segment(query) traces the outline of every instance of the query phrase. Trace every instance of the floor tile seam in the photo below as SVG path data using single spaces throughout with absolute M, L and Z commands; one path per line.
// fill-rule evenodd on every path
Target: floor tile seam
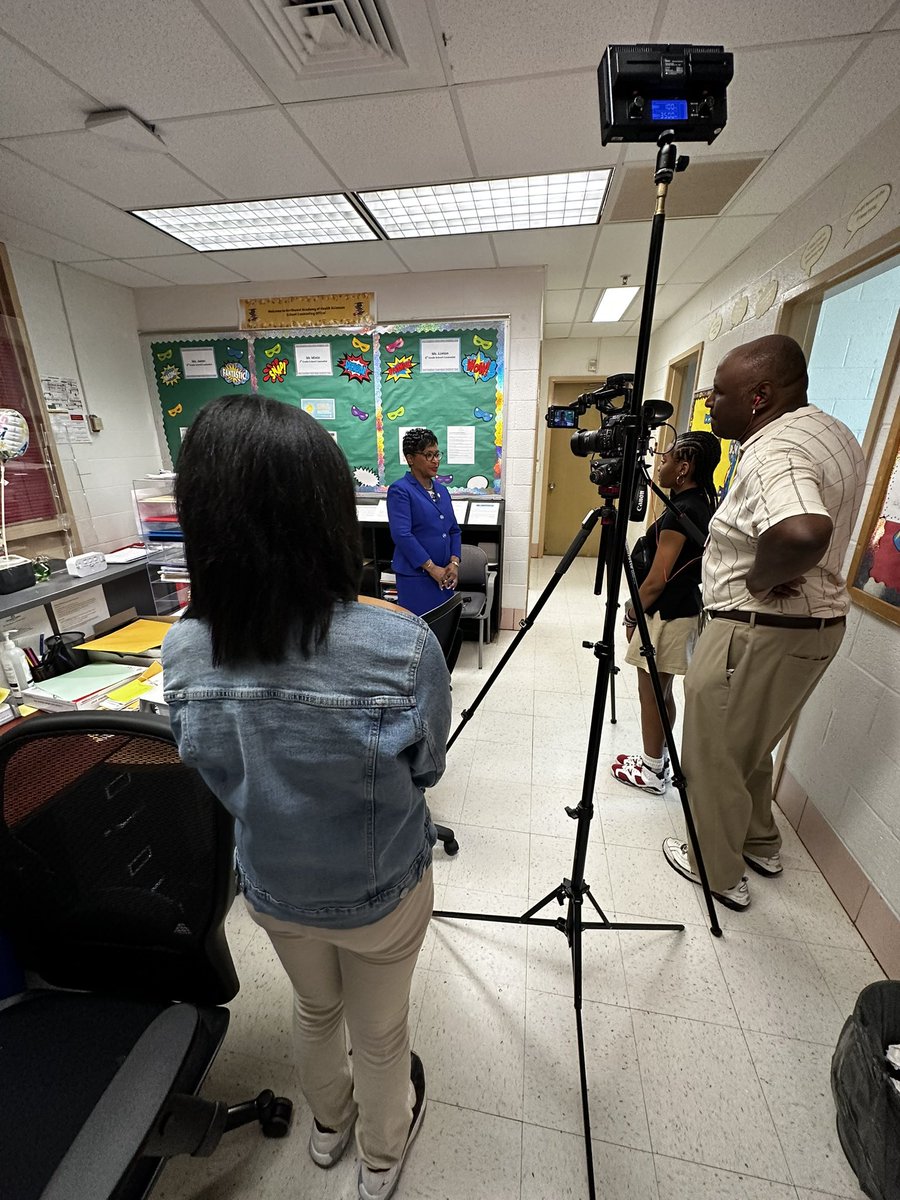
M 839 1015 L 841 1012 L 841 1007 L 813 953 L 809 948 L 809 943 L 802 940 L 801 944 L 807 952 L 808 958 L 821 984 L 834 1004 Z M 719 939 L 715 939 L 714 949 L 720 968 L 724 972 L 720 951 L 726 943 Z M 790 939 L 777 939 L 770 935 L 762 934 L 749 930 L 743 936 L 748 937 L 756 937 L 768 940 L 792 940 Z M 734 1002 L 732 990 L 726 978 L 726 984 Z M 760 1030 L 751 1030 L 751 1032 L 767 1032 Z M 815 1041 L 815 1039 L 795 1039 L 799 1040 L 810 1040 Z M 735 1004 L 735 1012 L 737 1008 Z
M 756 1034 L 768 1037 L 778 1038 L 783 1041 L 794 1042 L 803 1045 L 823 1047 L 833 1051 L 835 1044 L 834 1039 L 828 1040 L 820 1040 L 810 1037 L 799 1037 L 767 1029 L 753 1028 L 749 1025 L 741 1023 L 740 1028 L 744 1034 Z
M 648 1016 L 657 1016 L 680 1021 L 689 1021 L 695 1024 L 713 1026 L 714 1028 L 728 1030 L 733 1032 L 744 1033 L 735 1014 L 735 1023 L 729 1023 L 722 1021 L 673 1013 L 647 1007 L 646 1004 L 635 1004 L 629 1003 L 628 1008 L 633 1013 L 642 1013 Z
M 788 1175 L 788 1179 L 775 1182 L 787 1182 L 796 1189 L 798 1185 L 794 1177 L 794 1172 L 788 1157 L 787 1149 L 781 1135 L 779 1128 L 779 1123 L 772 1109 L 766 1089 L 763 1084 L 757 1064 L 745 1030 L 741 1027 L 741 1036 L 748 1054 L 756 1081 L 779 1147 Z M 778 1036 L 776 1035 L 762 1035 L 766 1036 Z
M 654 1158 L 664 1159 L 675 1163 L 686 1163 L 718 1171 L 728 1175 L 750 1179 L 796 1189 L 798 1185 L 791 1181 L 780 1179 L 772 1175 L 761 1174 L 754 1170 L 744 1170 L 738 1171 L 701 1160 L 684 1157 L 674 1154 L 666 1154 L 654 1150 Z M 836 1197 L 835 1200 L 847 1200 L 847 1197 Z

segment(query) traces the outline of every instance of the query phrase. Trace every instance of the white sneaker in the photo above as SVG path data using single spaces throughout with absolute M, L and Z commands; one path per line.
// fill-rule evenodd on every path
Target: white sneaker
M 640 755 L 632 755 L 618 757 L 611 765 L 611 773 L 615 779 L 628 785 L 653 794 L 664 794 L 666 787 L 666 770 L 664 765 L 662 771 L 658 773 L 647 766 Z
M 311 1129 L 308 1148 L 310 1156 L 317 1165 L 326 1169 L 332 1167 L 340 1159 L 350 1140 L 356 1120 L 356 1116 L 345 1126 L 343 1130 L 337 1131 L 320 1127 L 315 1118 Z
M 780 851 L 776 851 L 774 855 L 766 857 L 744 853 L 743 857 L 746 863 L 758 873 L 764 876 L 773 877 L 779 875 L 783 872 L 783 865 L 781 860 Z
M 666 860 L 671 867 L 684 877 L 696 884 L 702 884 L 699 875 L 691 869 L 686 843 L 679 843 L 676 838 L 666 838 L 663 843 L 663 850 Z M 750 906 L 750 898 L 747 877 L 743 876 L 735 886 L 722 892 L 712 891 L 712 895 L 725 906 L 736 911 L 742 911 Z
M 364 1163 L 360 1163 L 358 1178 L 358 1192 L 359 1200 L 389 1200 L 397 1186 L 406 1155 L 421 1126 L 426 1104 L 425 1078 L 422 1062 L 417 1054 L 411 1052 L 411 1071 L 410 1075 L 412 1116 L 408 1136 L 400 1158 L 394 1166 L 385 1171 L 369 1169 Z

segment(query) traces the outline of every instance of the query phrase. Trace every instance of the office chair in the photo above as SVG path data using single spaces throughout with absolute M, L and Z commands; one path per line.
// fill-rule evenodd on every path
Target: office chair
M 232 819 L 194 771 L 181 764 L 167 721 L 143 714 L 83 712 L 31 718 L 0 736 L 0 927 L 9 935 L 21 965 L 57 990 L 34 986 L 0 1004 L 0 1092 L 5 1098 L 0 1134 L 0 1185 L 5 1200 L 141 1200 L 150 1194 L 168 1158 L 178 1154 L 209 1155 L 225 1131 L 258 1120 L 266 1136 L 284 1136 L 290 1123 L 292 1103 L 269 1092 L 234 1107 L 196 1095 L 224 1039 L 230 1014 L 224 1006 L 240 989 L 223 928 L 234 895 Z
M 491 641 L 490 623 L 497 571 L 488 570 L 488 557 L 481 547 L 463 544 L 461 548 L 461 559 L 458 578 L 458 592 L 463 598 L 463 620 L 472 619 L 478 621 L 478 669 L 482 669 L 484 640 Z
M 448 669 L 452 673 L 458 657 L 462 641 L 460 625 L 464 602 L 462 596 L 457 592 L 451 595 L 449 599 L 435 609 L 423 614 L 422 618 L 430 627 L 435 635 L 444 654 Z M 459 844 L 452 829 L 446 826 L 435 824 L 438 838 L 441 842 L 448 856 L 453 856 L 459 851 Z

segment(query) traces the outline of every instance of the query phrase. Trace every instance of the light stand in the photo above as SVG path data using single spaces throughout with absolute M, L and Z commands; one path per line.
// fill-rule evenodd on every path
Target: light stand
M 448 743 L 451 747 L 480 701 L 542 609 L 598 521 L 602 521 L 607 539 L 605 620 L 601 640 L 590 646 L 598 662 L 581 798 L 577 807 L 565 810 L 577 823 L 571 874 L 520 916 L 436 910 L 434 916 L 554 927 L 565 934 L 571 955 L 588 1189 L 590 1200 L 596 1197 L 591 1139 L 590 1109 L 582 1019 L 582 936 L 584 929 L 610 930 L 683 931 L 683 924 L 611 922 L 594 897 L 584 877 L 606 700 L 614 666 L 614 644 L 621 577 L 625 569 L 644 651 L 685 814 L 689 836 L 696 856 L 714 934 L 721 935 L 686 797 L 677 751 L 666 711 L 647 626 L 627 550 L 628 520 L 638 483 L 638 467 L 648 446 L 648 406 L 642 402 L 665 218 L 665 199 L 675 172 L 686 168 L 688 159 L 678 157 L 672 129 L 660 134 L 655 174 L 656 206 L 652 224 L 633 385 L 627 388 L 618 428 L 621 435 L 621 476 L 617 485 L 618 510 L 612 505 L 610 491 L 604 504 L 588 514 L 553 576 L 492 675 Z M 566 905 L 566 916 L 554 919 L 537 916 L 552 901 Z M 582 914 L 586 897 L 601 920 L 585 921 Z

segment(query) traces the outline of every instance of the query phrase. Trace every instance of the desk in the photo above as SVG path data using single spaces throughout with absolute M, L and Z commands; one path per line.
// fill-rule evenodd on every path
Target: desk
M 502 607 L 502 580 L 504 501 L 482 497 L 456 497 L 451 493 L 463 543 L 473 545 L 488 543 L 496 547 L 496 553 L 489 553 L 489 563 L 496 564 L 497 574 L 491 620 L 491 629 L 499 630 Z M 362 593 L 381 597 L 380 578 L 382 571 L 390 571 L 394 548 L 388 525 L 386 502 L 383 497 L 377 497 L 378 504 L 357 503 L 364 558 L 372 563 L 372 573 L 363 582 Z

